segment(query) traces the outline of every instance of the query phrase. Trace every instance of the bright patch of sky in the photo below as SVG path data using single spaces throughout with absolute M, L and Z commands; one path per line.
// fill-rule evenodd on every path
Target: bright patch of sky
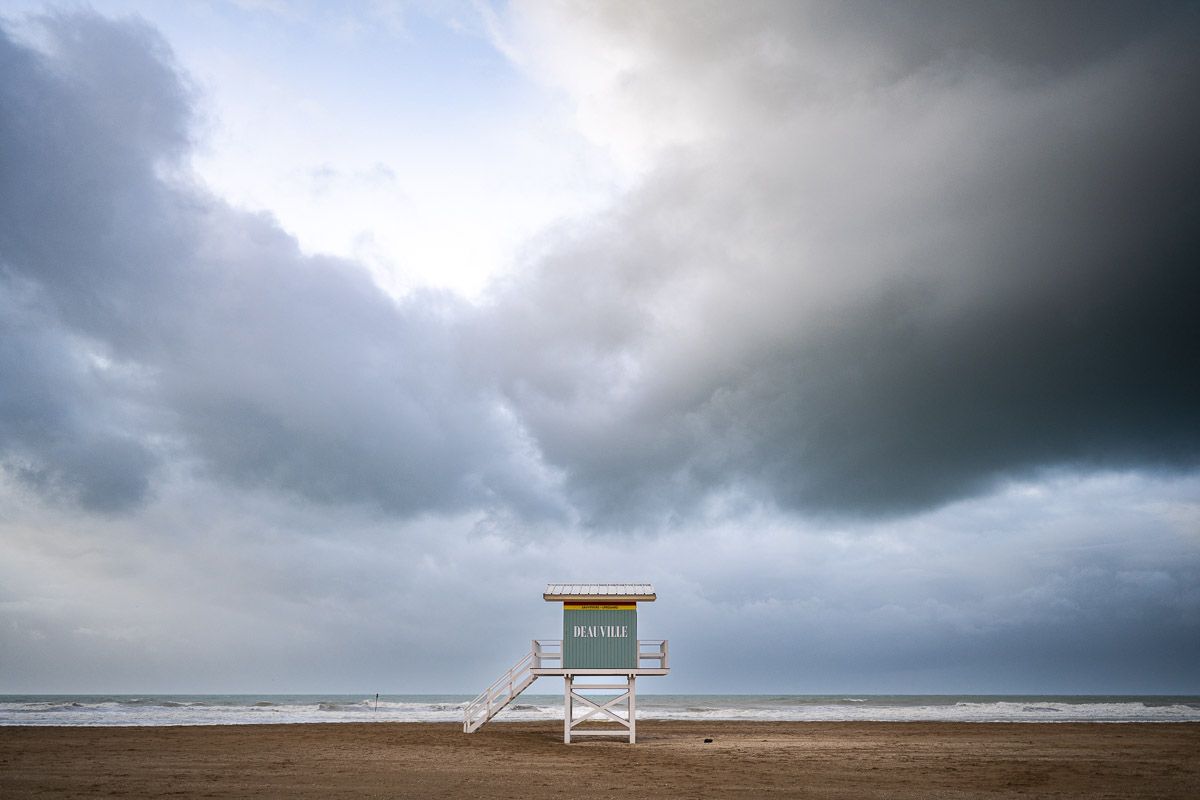
M 523 244 L 551 225 L 602 208 L 628 183 L 603 150 L 579 134 L 567 96 L 533 81 L 496 47 L 488 32 L 492 11 L 468 3 L 160 2 L 113 0 L 96 5 L 107 16 L 141 16 L 161 32 L 199 92 L 200 138 L 192 160 L 196 176 L 214 192 L 240 208 L 271 213 L 307 252 L 349 257 L 369 266 L 380 285 L 396 296 L 422 285 L 442 288 L 477 298 L 490 278 L 510 269 Z M 18 3 L 7 10 L 10 20 L 45 10 L 41 3 Z

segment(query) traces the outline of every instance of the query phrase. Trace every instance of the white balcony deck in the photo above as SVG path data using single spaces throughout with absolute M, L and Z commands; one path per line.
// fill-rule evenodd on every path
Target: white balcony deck
M 562 666 L 562 640 L 533 640 L 531 672 L 536 676 L 593 675 L 662 676 L 669 674 L 668 655 L 669 657 L 668 640 L 638 640 L 637 666 L 633 668 L 603 668 L 591 669 L 573 668 L 567 669 Z M 642 662 L 653 662 L 654 666 L 644 666 Z

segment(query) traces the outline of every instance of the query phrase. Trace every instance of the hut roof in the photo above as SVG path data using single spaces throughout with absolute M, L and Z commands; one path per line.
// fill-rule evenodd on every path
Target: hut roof
M 654 601 L 657 597 L 650 583 L 555 583 L 547 585 L 543 598 L 548 601 L 595 600 L 632 601 Z

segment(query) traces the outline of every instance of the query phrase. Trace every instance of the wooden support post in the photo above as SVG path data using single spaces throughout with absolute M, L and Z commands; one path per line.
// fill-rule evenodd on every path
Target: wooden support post
M 572 690 L 573 679 L 571 675 L 564 675 L 564 743 L 571 744 L 571 731 L 573 715 L 573 688 Z
M 630 744 L 636 743 L 636 709 L 635 705 L 636 685 L 635 687 L 636 676 L 632 674 L 628 676 L 628 700 L 627 707 L 629 734 L 628 740 Z

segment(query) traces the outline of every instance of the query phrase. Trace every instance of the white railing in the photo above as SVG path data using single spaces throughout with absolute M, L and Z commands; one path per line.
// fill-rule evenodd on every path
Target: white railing
M 532 649 L 534 660 L 533 669 L 563 669 L 562 652 L 562 640 L 533 640 Z M 649 668 L 658 669 L 668 669 L 668 640 L 637 640 L 637 665 L 639 669 L 644 668 L 642 662 L 647 661 L 658 662 Z M 555 662 L 549 664 L 545 662 Z
M 562 656 L 562 640 L 532 640 L 532 650 L 534 662 L 533 669 L 561 668 L 563 663 Z M 546 665 L 547 661 L 557 662 L 552 665 Z
M 530 650 L 523 658 L 483 692 L 464 707 L 464 732 L 469 733 L 476 731 L 509 703 L 535 680 L 535 676 L 531 672 L 534 661 L 534 651 Z
M 663 669 L 668 669 L 668 640 L 638 640 L 638 650 L 637 657 L 639 669 L 643 660 L 651 660 L 659 662 L 656 668 Z

